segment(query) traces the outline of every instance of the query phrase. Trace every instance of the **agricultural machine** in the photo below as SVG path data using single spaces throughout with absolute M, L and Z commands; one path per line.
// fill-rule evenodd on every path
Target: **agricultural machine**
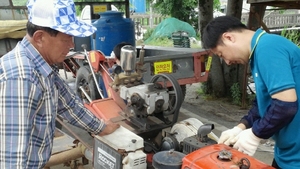
M 130 45 L 127 45 L 121 48 L 121 56 L 120 65 L 117 65 L 114 58 L 107 57 L 99 50 L 84 51 L 83 55 L 76 53 L 64 61 L 64 65 L 76 75 L 76 85 L 75 89 L 78 94 L 84 101 L 86 107 L 97 117 L 111 123 L 117 123 L 122 126 L 112 134 L 104 136 L 94 136 L 94 144 L 93 146 L 91 160 L 95 169 L 143 169 L 150 168 L 167 169 L 172 168 L 197 169 L 216 168 L 220 167 L 225 168 L 263 168 L 267 169 L 271 167 L 228 146 L 216 144 L 217 136 L 211 131 L 215 128 L 213 124 L 204 124 L 196 118 L 188 118 L 178 122 L 179 111 L 184 97 L 182 90 L 182 86 L 178 83 L 183 80 L 174 78 L 174 75 L 167 73 L 155 73 L 146 83 L 147 76 L 142 76 L 147 69 L 147 65 L 156 55 L 149 58 L 145 57 L 147 48 L 143 46 L 136 48 Z M 167 72 L 168 66 L 164 60 L 157 61 L 150 64 L 153 69 L 152 72 L 155 72 L 153 65 L 161 65 L 157 69 Z M 174 64 L 180 62 L 174 57 L 171 65 L 174 69 Z M 74 57 L 83 61 L 80 66 Z M 208 54 L 203 51 L 197 54 L 204 56 Z
M 91 160 L 94 169 L 139 169 L 150 168 L 167 169 L 171 168 L 194 169 L 228 168 L 251 169 L 263 168 L 267 169 L 271 167 L 228 146 L 216 144 L 217 136 L 212 132 L 214 124 L 204 124 L 197 119 L 193 118 L 178 120 L 181 105 L 185 96 L 186 84 L 203 82 L 207 80 L 211 59 L 207 51 L 200 49 L 139 46 L 124 46 L 121 50 L 121 58 L 120 65 L 116 64 L 115 58 L 108 57 L 107 53 L 101 52 L 114 46 L 107 40 L 116 39 L 128 34 L 119 30 L 115 33 L 110 32 L 117 30 L 107 26 L 113 19 L 108 17 L 105 24 L 99 24 L 97 29 L 101 29 L 93 38 L 91 45 L 95 48 L 86 50 L 87 46 L 83 46 L 85 52 L 70 52 L 63 64 L 65 70 L 70 71 L 76 79 L 75 91 L 84 102 L 86 107 L 97 117 L 102 119 L 109 123 L 117 123 L 122 126 L 112 134 L 104 136 L 94 136 L 94 144 L 92 148 L 88 145 L 60 119 L 56 119 L 80 142 L 69 143 L 75 139 L 58 129 L 55 135 L 52 155 L 45 168 L 49 168 L 56 165 L 64 163 L 73 168 L 83 168 L 75 159 L 82 157 L 82 164 L 86 164 Z M 6 0 L 0 9 L 0 19 L 7 24 L 17 21 L 23 31 L 26 21 L 26 6 L 13 7 L 13 0 Z M 10 50 L 18 40 L 13 37 L 16 33 L 11 31 L 10 36 L 6 35 L 0 41 L 1 55 Z M 95 10 L 104 9 L 102 3 L 110 6 L 113 1 L 102 0 L 98 2 L 93 2 L 97 6 L 91 6 L 91 13 L 96 16 Z M 114 3 L 125 4 L 126 18 L 129 18 L 129 0 L 121 0 Z M 131 22 L 125 22 L 131 32 L 135 30 Z M 17 29 L 17 33 L 23 33 L 16 38 L 22 38 L 24 33 Z M 87 2 L 76 2 L 84 4 L 90 4 Z M 85 39 L 89 44 L 91 39 Z M 100 51 L 97 47 L 104 48 Z M 75 42 L 83 40 L 75 39 Z M 114 38 L 106 37 L 117 36 Z M 125 39 L 117 39 L 120 41 Z

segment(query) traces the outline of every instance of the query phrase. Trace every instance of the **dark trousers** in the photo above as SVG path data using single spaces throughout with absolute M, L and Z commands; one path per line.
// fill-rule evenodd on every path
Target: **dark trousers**
M 282 169 L 276 164 L 278 163 L 274 160 L 276 159 L 273 159 L 272 166 L 273 167 L 277 169 Z

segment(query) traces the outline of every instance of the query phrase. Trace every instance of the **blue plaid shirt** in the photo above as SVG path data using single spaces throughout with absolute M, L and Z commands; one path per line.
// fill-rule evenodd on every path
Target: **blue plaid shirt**
M 3 56 L 0 60 L 0 169 L 13 169 L 42 168 L 50 158 L 53 144 L 53 140 L 55 128 L 55 119 L 58 113 L 71 124 L 80 127 L 96 134 L 100 133 L 105 128 L 105 123 L 94 116 L 91 112 L 86 109 L 79 98 L 74 93 L 59 75 L 56 71 L 53 70 L 26 38 L 18 43 L 14 50 Z

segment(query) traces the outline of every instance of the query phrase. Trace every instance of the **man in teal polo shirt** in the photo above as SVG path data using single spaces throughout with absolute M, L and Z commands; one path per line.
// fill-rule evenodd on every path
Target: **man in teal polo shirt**
M 254 154 L 261 140 L 272 137 L 275 141 L 273 166 L 278 169 L 300 169 L 300 118 L 298 97 L 300 97 L 300 48 L 287 39 L 281 36 L 267 33 L 261 29 L 254 31 L 250 30 L 242 23 L 237 18 L 228 16 L 222 16 L 214 19 L 205 27 L 202 38 L 204 47 L 210 50 L 224 60 L 228 65 L 233 64 L 250 64 L 253 78 L 254 78 L 256 91 L 256 98 L 253 105 L 248 114 L 241 119 L 239 124 L 231 129 L 224 131 L 221 135 L 219 142 L 232 146 L 240 151 L 250 155 Z

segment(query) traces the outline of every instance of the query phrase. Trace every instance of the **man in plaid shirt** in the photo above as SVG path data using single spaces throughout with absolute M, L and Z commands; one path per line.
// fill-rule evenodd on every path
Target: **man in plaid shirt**
M 82 37 L 89 36 L 97 30 L 90 25 L 81 22 L 76 19 L 74 2 L 71 0 L 29 0 L 27 5 L 29 14 L 29 19 L 27 25 L 27 35 L 16 46 L 12 51 L 3 56 L 0 60 L 0 163 L 0 169 L 43 168 L 51 156 L 55 127 L 55 123 L 57 115 L 61 116 L 71 124 L 75 125 L 95 134 L 105 135 L 111 133 L 120 126 L 116 124 L 106 124 L 97 118 L 88 110 L 84 106 L 81 100 L 74 93 L 59 75 L 57 72 L 52 69 L 52 65 L 63 62 L 70 49 L 74 46 L 72 38 L 74 36 Z

